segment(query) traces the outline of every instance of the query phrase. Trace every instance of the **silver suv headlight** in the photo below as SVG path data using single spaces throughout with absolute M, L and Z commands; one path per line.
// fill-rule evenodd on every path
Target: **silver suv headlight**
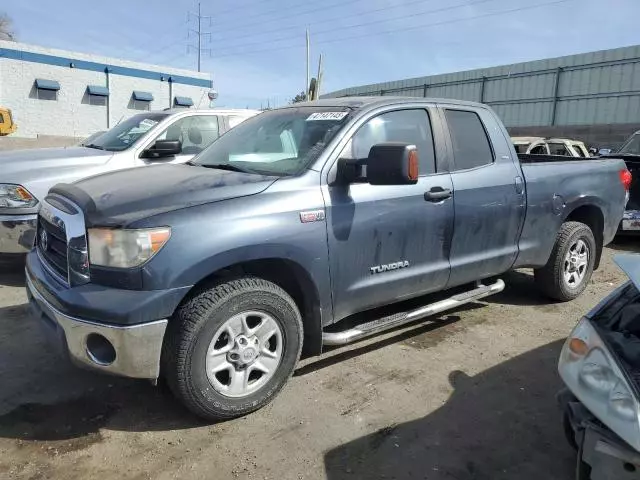
M 636 450 L 640 450 L 640 406 L 634 390 L 626 376 L 589 320 L 583 318 L 575 328 L 563 346 L 558 367 L 561 378 L 574 395 L 601 421 Z
M 88 244 L 90 264 L 108 267 L 125 268 L 131 268 L 139 266 L 146 262 L 162 249 L 171 236 L 171 230 L 167 227 L 139 229 L 119 229 L 97 228 L 88 229 Z
M 27 189 L 20 185 L 10 184 L 0 184 L 0 208 L 27 208 L 37 206 L 38 201 Z

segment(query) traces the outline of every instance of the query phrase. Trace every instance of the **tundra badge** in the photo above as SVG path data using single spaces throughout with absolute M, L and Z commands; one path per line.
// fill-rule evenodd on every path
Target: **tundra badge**
M 321 221 L 325 221 L 325 211 L 321 209 L 320 210 L 306 211 L 300 212 L 300 221 L 303 223 L 308 223 Z
M 370 267 L 371 274 L 383 273 L 383 272 L 409 267 L 409 262 L 405 260 L 393 263 L 376 266 Z

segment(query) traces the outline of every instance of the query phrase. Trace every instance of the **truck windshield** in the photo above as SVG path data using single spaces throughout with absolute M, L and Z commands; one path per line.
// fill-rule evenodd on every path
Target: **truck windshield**
M 624 155 L 640 155 L 640 134 L 636 133 L 625 143 L 617 153 Z
M 135 144 L 144 134 L 168 116 L 167 114 L 161 113 L 146 113 L 136 115 L 120 123 L 111 129 L 95 138 L 91 141 L 83 144 L 89 148 L 93 148 L 110 151 L 123 151 Z
M 239 170 L 266 175 L 283 176 L 291 176 L 299 174 L 311 165 L 346 122 L 352 110 L 342 107 L 306 107 L 287 108 L 265 112 L 245 121 L 231 130 L 214 142 L 190 163 L 204 167 Z

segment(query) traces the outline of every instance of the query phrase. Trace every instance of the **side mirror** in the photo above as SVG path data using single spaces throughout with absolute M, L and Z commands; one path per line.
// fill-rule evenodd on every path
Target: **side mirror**
M 169 157 L 177 155 L 182 152 L 182 143 L 178 140 L 159 140 L 155 142 L 156 143 L 144 152 L 144 158 L 156 158 Z
M 366 161 L 366 178 L 369 184 L 374 185 L 409 185 L 417 183 L 419 175 L 419 166 L 417 149 L 415 145 L 397 142 L 387 142 L 372 146 Z

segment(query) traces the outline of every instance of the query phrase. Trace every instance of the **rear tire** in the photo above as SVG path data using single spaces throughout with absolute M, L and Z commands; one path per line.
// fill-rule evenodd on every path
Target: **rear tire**
M 215 284 L 198 292 L 181 305 L 169 323 L 162 355 L 162 370 L 173 393 L 196 415 L 214 421 L 238 417 L 259 409 L 271 401 L 279 392 L 292 374 L 299 359 L 302 346 L 303 332 L 301 315 L 294 301 L 283 289 L 271 282 L 256 277 L 246 277 Z
M 546 295 L 555 300 L 566 302 L 577 298 L 587 287 L 593 271 L 597 249 L 596 242 L 592 231 L 586 224 L 571 221 L 563 223 L 559 231 L 552 251 L 548 261 L 544 267 L 534 270 L 534 278 L 539 289 Z

